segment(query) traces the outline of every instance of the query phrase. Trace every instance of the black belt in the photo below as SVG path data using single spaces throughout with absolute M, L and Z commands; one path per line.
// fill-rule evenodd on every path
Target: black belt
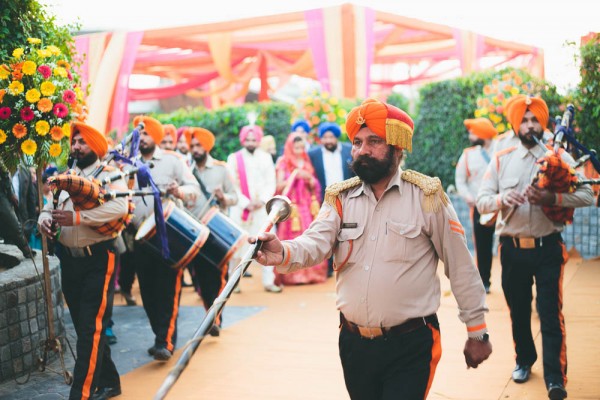
M 63 251 L 68 255 L 74 258 L 78 258 L 89 257 L 100 252 L 111 251 L 115 252 L 115 245 L 116 239 L 112 239 L 80 248 L 72 248 L 64 246 L 61 246 Z
M 518 237 L 504 236 L 500 236 L 499 240 L 503 245 L 507 245 L 512 246 L 516 248 L 527 249 L 541 248 L 541 247 L 550 245 L 558 243 L 563 241 L 562 237 L 560 232 L 556 232 L 549 235 L 543 237 L 537 238 Z
M 410 319 L 401 324 L 390 327 L 362 327 L 346 319 L 342 313 L 340 313 L 340 319 L 341 327 L 352 333 L 359 335 L 363 338 L 374 339 L 383 336 L 394 336 L 408 333 L 428 324 L 429 323 L 438 323 L 437 315 L 433 314 L 428 316 Z

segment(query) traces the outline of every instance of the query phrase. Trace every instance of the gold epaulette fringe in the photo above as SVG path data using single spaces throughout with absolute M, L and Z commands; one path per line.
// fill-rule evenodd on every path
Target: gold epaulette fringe
M 449 204 L 449 199 L 443 190 L 441 182 L 438 177 L 430 177 L 421 173 L 411 170 L 402 171 L 401 179 L 419 187 L 424 193 L 424 201 L 423 208 L 425 212 L 437 212 L 441 210 L 442 206 L 445 206 Z
M 354 177 L 331 185 L 326 188 L 324 202 L 329 204 L 334 207 L 336 206 L 336 200 L 339 194 L 344 191 L 362 184 L 362 181 L 356 176 Z

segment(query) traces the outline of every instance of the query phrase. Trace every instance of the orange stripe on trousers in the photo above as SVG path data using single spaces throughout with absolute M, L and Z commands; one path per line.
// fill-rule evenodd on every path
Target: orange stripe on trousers
M 172 315 L 170 321 L 166 339 L 167 344 L 166 348 L 173 353 L 174 347 L 172 342 L 172 338 L 175 330 L 176 322 L 178 314 L 179 306 L 179 296 L 181 291 L 183 268 L 179 268 L 176 279 L 176 285 L 173 303 Z
M 92 349 L 88 366 L 88 370 L 82 390 L 82 399 L 85 400 L 89 398 L 91 394 L 91 387 L 96 367 L 100 338 L 103 330 L 102 321 L 106 310 L 107 302 L 108 287 L 112 275 L 114 271 L 115 258 L 114 253 L 108 251 L 108 257 L 107 270 L 105 276 L 101 303 L 95 321 L 95 331 L 93 337 Z
M 442 354 L 441 339 L 439 330 L 435 328 L 432 324 L 427 324 L 428 328 L 432 331 L 433 343 L 431 353 L 430 369 L 429 378 L 425 394 L 424 399 L 426 399 L 434 378 L 436 369 L 437 366 Z
M 563 379 L 563 385 L 567 385 L 567 379 L 566 372 L 567 366 L 566 343 L 566 330 L 564 322 L 564 317 L 562 313 L 563 297 L 563 286 L 564 268 L 569 258 L 569 256 L 565 244 L 561 242 L 563 261 L 560 274 L 558 288 L 559 309 L 558 314 L 560 326 L 562 334 L 562 339 L 560 359 L 561 372 Z

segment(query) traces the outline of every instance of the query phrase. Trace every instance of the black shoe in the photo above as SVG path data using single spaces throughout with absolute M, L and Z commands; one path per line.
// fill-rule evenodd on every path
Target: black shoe
M 209 331 L 210 336 L 215 337 L 221 336 L 220 335 L 220 327 L 217 325 L 213 325 Z
M 117 338 L 113 331 L 111 327 L 107 327 L 105 331 L 106 336 L 108 344 L 111 345 L 116 344 L 117 342 Z
M 548 396 L 550 400 L 562 400 L 566 398 L 567 398 L 567 392 L 562 384 L 558 383 L 550 383 L 548 387 Z
M 156 348 L 154 353 L 153 356 L 155 360 L 160 361 L 166 362 L 167 361 L 172 357 L 172 352 L 168 350 L 165 348 Z
M 137 304 L 136 298 L 131 294 L 131 292 L 121 289 L 121 294 L 123 297 L 125 301 L 127 306 L 136 306 Z
M 490 293 L 490 285 L 484 285 L 485 293 L 488 294 Z
M 518 363 L 512 373 L 512 378 L 515 383 L 524 383 L 528 381 L 530 377 L 531 371 L 531 367 L 526 365 L 520 365 Z
M 94 394 L 90 397 L 90 400 L 104 400 L 121 395 L 121 388 L 119 387 L 105 387 L 103 388 L 98 388 Z
M 253 277 L 252 273 L 248 271 L 246 271 L 245 273 L 244 271 L 243 277 L 250 278 L 248 277 Z
M 154 344 L 153 346 L 147 349 L 147 351 L 150 356 L 154 356 L 155 353 L 157 348 L 156 347 Z

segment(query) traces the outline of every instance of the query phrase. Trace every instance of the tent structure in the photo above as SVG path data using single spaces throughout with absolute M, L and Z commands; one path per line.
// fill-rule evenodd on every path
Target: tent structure
M 84 83 L 91 83 L 88 101 L 89 121 L 100 129 L 107 131 L 115 129 L 121 134 L 127 127 L 129 117 L 127 107 L 129 101 L 165 98 L 182 94 L 203 99 L 208 106 L 214 107 L 244 99 L 252 79 L 259 78 L 261 83 L 259 100 L 265 100 L 294 75 L 318 80 L 322 90 L 334 96 L 352 98 L 389 93 L 394 86 L 420 83 L 463 75 L 482 69 L 512 66 L 527 68 L 533 75 L 543 77 L 543 51 L 535 47 L 503 41 L 471 32 L 379 11 L 352 4 L 216 23 L 137 32 L 105 32 L 76 36 L 77 53 L 86 55 L 81 68 Z M 168 85 L 155 88 L 137 89 L 128 87 L 131 74 L 153 75 L 162 78 Z

